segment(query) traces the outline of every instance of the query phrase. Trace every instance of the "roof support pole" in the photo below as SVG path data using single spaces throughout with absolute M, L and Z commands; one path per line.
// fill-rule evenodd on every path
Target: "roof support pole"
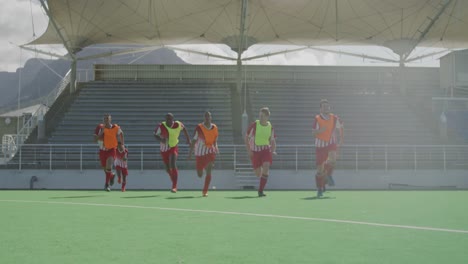
M 18 46 L 22 49 L 30 51 L 37 53 L 46 55 L 60 59 L 67 60 L 71 59 L 70 58 L 70 57 L 66 55 L 62 55 L 46 51 L 40 50 L 36 48 L 31 48 L 24 45 L 20 45 L 22 46 Z
M 247 87 L 244 83 L 244 94 L 242 97 L 242 54 L 244 50 L 245 32 L 245 23 L 247 15 L 247 10 L 248 0 L 242 0 L 241 7 L 240 25 L 239 34 L 239 42 L 237 56 L 237 82 L 236 80 L 237 88 L 237 92 L 241 100 L 240 104 L 243 105 L 242 124 L 242 135 L 245 135 L 247 129 L 248 123 L 248 115 L 246 110 L 247 108 L 246 104 L 247 90 L 246 92 Z M 242 104 L 242 98 L 244 99 Z
M 403 56 L 400 56 L 399 70 L 400 92 L 402 96 L 406 96 L 407 92 L 406 83 L 406 70 Z
M 433 27 L 435 23 L 445 11 L 449 5 L 454 1 L 452 0 L 443 0 L 439 5 L 437 8 L 439 9 L 433 18 L 429 17 L 426 19 L 429 19 L 429 23 L 422 31 L 418 30 L 421 34 L 417 40 L 404 56 L 403 59 L 405 62 L 416 46 L 423 41 L 426 36 L 430 31 Z
M 57 24 L 53 18 L 49 9 L 46 5 L 44 0 L 40 0 L 41 5 L 49 18 L 51 23 L 56 31 L 62 42 L 64 46 L 68 52 L 68 56 L 72 59 L 71 68 L 70 90 L 70 94 L 71 93 L 75 92 L 76 88 L 75 86 L 76 80 L 76 66 L 77 62 L 74 50 L 68 45 Z
M 237 55 L 237 89 L 239 94 L 241 93 L 242 89 L 242 54 L 244 50 L 245 32 L 245 22 L 247 14 L 247 8 L 248 0 L 240 0 L 242 1 L 241 6 L 240 26 L 239 33 L 239 39 Z
M 40 2 L 44 10 L 49 18 L 51 23 L 56 31 L 58 35 L 62 41 L 64 46 L 67 50 L 69 54 L 69 55 L 73 60 L 75 57 L 75 55 L 73 51 L 69 45 L 67 45 L 67 43 L 58 26 L 52 16 L 49 9 L 46 5 L 44 1 L 45 0 L 40 0 Z
M 70 94 L 74 94 L 72 93 L 76 92 L 76 79 L 77 65 L 77 61 L 74 57 L 71 63 L 70 81 Z

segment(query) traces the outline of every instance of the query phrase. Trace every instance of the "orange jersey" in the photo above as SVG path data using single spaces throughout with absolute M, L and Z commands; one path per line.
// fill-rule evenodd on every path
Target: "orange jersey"
M 322 128 L 326 128 L 323 132 L 316 134 L 316 137 L 324 141 L 330 141 L 331 138 L 335 128 L 336 120 L 336 116 L 332 114 L 330 114 L 330 118 L 328 119 L 323 119 L 322 116 L 318 115 L 316 117 L 316 123 L 317 121 L 319 127 Z
M 202 123 L 198 125 L 198 126 L 202 132 L 204 137 L 205 143 L 205 144 L 207 147 L 211 147 L 215 142 L 218 136 L 218 129 L 216 125 L 214 124 L 212 124 L 212 128 L 210 129 L 206 128 Z
M 335 115 L 330 113 L 328 117 L 324 115 L 320 114 L 315 117 L 314 121 L 313 128 L 317 130 L 323 128 L 326 130 L 321 133 L 316 134 L 315 145 L 317 147 L 325 147 L 329 145 L 336 144 L 343 141 L 343 125 L 339 117 Z M 339 129 L 339 135 L 336 135 L 336 129 Z M 339 136 L 339 138 L 336 137 Z
M 120 127 L 118 125 L 114 124 L 111 128 L 104 127 L 103 134 L 104 147 L 107 149 L 112 149 L 117 147 L 118 143 L 117 135 L 121 133 Z

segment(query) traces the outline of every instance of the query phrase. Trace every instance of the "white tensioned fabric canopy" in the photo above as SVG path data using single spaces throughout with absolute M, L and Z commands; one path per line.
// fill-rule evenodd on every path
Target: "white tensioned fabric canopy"
M 462 0 L 47 0 L 50 19 L 49 26 L 44 34 L 29 44 L 66 44 L 73 52 L 94 44 L 114 43 L 154 45 L 159 46 L 185 44 L 226 44 L 236 51 L 243 39 L 242 51 L 254 44 L 283 44 L 303 46 L 348 45 L 369 45 L 386 46 L 400 54 L 405 54 L 416 46 L 451 48 L 468 48 L 468 0 Z M 61 39 L 52 23 L 56 23 L 62 37 Z

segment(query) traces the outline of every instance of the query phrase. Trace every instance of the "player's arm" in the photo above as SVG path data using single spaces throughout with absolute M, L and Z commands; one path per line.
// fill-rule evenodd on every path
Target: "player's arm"
M 124 145 L 125 150 L 124 148 L 125 155 L 124 153 L 123 161 L 127 161 L 128 159 L 128 151 Z
M 277 148 L 276 144 L 276 140 L 273 136 L 270 141 L 271 149 L 272 154 L 276 155 L 277 154 L 276 151 L 276 146 Z
M 338 146 L 342 145 L 344 141 L 344 128 L 343 123 L 339 120 L 338 119 L 337 125 L 335 129 L 335 131 L 336 129 L 339 136 L 338 139 Z
M 155 133 L 154 136 L 156 140 L 161 141 L 162 141 L 162 139 L 160 135 Z
M 185 127 L 184 125 L 183 130 L 184 134 L 186 138 L 186 143 L 189 145 L 191 145 L 191 142 L 190 137 L 186 128 Z
M 324 127 L 320 127 L 318 123 L 316 117 L 314 120 L 314 123 L 312 127 L 313 127 L 312 130 L 313 135 L 316 136 L 316 135 L 321 133 L 325 131 L 327 129 Z
M 324 127 L 319 127 L 318 129 L 314 129 L 313 127 L 312 131 L 314 136 L 321 133 L 325 131 L 327 129 Z
M 198 138 L 198 134 L 197 129 L 195 129 L 193 138 L 192 139 L 190 146 L 189 155 L 188 159 L 189 158 L 190 159 L 192 155 L 194 148 L 195 145 Z
M 247 131 L 246 135 L 244 140 L 247 152 L 248 152 L 249 156 L 252 156 L 252 152 L 250 148 L 249 140 L 250 140 L 249 134 L 248 132 L 250 131 Z
M 103 137 L 104 132 L 104 128 L 98 129 L 97 127 L 94 134 L 94 141 L 95 143 L 98 142 L 99 139 Z
M 161 126 L 160 124 L 154 133 L 154 136 L 156 140 L 164 144 L 165 142 L 166 144 L 166 139 L 162 137 L 161 136 Z
M 215 151 L 215 153 L 219 154 L 220 153 L 219 150 L 217 142 L 217 139 L 216 139 L 213 145 L 214 145 Z
M 124 140 L 124 135 L 123 131 L 119 128 L 119 130 L 117 136 L 117 137 L 120 141 L 122 145 L 125 145 Z

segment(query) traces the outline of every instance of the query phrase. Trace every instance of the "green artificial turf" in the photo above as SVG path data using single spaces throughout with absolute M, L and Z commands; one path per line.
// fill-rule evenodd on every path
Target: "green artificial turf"
M 113 191 L 109 193 L 102 191 L 0 191 L 0 263 L 85 263 L 269 263 L 434 263 L 465 263 L 468 259 L 468 191 L 334 191 L 326 193 L 325 198 L 315 199 L 315 192 L 295 191 L 267 191 L 267 197 L 258 198 L 256 191 L 210 191 L 209 197 L 202 197 L 199 191 L 180 191 L 175 194 L 164 191 L 130 191 L 124 193 Z

